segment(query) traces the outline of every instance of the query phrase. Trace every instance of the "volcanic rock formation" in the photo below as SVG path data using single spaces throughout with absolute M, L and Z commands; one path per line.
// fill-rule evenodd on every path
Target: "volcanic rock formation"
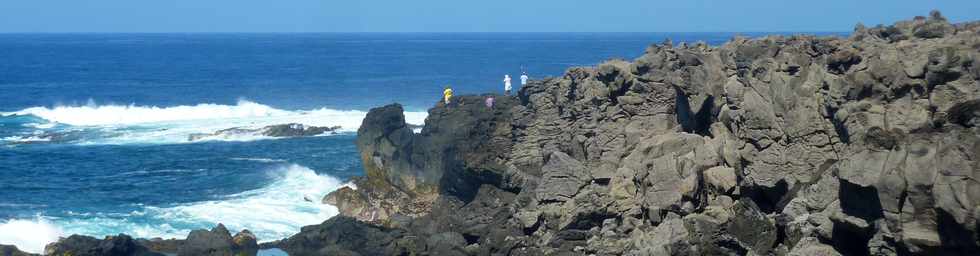
M 872 28 L 859 25 L 850 37 L 772 36 L 756 39 L 737 38 L 717 48 L 698 43 L 673 46 L 669 41 L 649 48 L 635 61 L 612 60 L 592 68 L 572 68 L 562 77 L 533 81 L 514 98 L 498 96 L 498 105 L 487 109 L 480 96 L 461 96 L 448 107 L 441 104 L 431 109 L 421 134 L 413 134 L 404 122 L 401 106 L 392 105 L 372 110 L 362 124 L 357 141 L 367 176 L 356 179 L 357 189 L 341 189 L 323 199 L 338 206 L 343 215 L 279 243 L 290 255 L 317 255 L 334 251 L 352 255 L 804 255 L 970 255 L 980 251 L 978 232 L 980 210 L 980 23 L 951 24 L 936 11 L 929 16 Z

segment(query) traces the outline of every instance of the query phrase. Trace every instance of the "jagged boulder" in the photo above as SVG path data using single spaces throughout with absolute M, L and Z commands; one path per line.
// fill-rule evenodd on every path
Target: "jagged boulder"
M 187 238 L 183 242 L 177 251 L 177 255 L 210 255 L 215 256 L 248 255 L 256 255 L 258 248 L 255 237 L 251 232 L 244 230 L 233 237 L 224 225 L 219 223 L 216 227 L 209 231 L 201 229 L 191 231 Z

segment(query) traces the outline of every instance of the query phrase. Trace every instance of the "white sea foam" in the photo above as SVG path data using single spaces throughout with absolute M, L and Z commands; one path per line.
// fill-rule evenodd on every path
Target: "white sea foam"
M 22 251 L 33 253 L 42 253 L 45 245 L 56 240 L 64 234 L 59 228 L 43 217 L 36 217 L 35 219 L 29 220 L 18 219 L 10 220 L 0 223 L 0 244 L 16 245 Z
M 25 251 L 40 253 L 46 244 L 56 241 L 58 237 L 73 234 L 80 234 L 98 237 L 123 233 L 140 238 L 185 238 L 192 229 L 209 229 L 221 222 L 234 233 L 242 229 L 249 229 L 262 241 L 272 241 L 288 237 L 298 232 L 302 226 L 318 224 L 336 215 L 338 211 L 334 206 L 322 204 L 319 199 L 342 186 L 342 182 L 335 178 L 317 174 L 309 168 L 293 164 L 283 164 L 269 170 L 269 175 L 274 176 L 274 181 L 267 186 L 214 200 L 164 207 L 140 206 L 141 209 L 127 213 L 79 213 L 69 212 L 66 218 L 51 218 L 39 216 L 32 220 L 10 220 L 0 223 L 0 244 L 12 244 Z
M 230 158 L 231 160 L 242 161 L 248 161 L 266 163 L 278 163 L 285 162 L 285 160 L 280 159 L 260 158 L 237 157 L 236 157 L 232 157 L 234 158 Z
M 45 123 L 26 123 L 21 126 L 39 129 L 49 129 L 53 128 L 58 124 L 54 122 L 49 122 Z
M 153 106 L 121 105 L 104 105 L 100 106 L 93 104 L 82 106 L 33 107 L 12 113 L 19 115 L 33 115 L 49 121 L 78 126 L 113 125 L 119 125 L 187 120 L 238 118 L 259 117 L 281 115 L 287 114 L 288 111 L 279 110 L 268 106 L 243 100 L 236 105 L 200 104 L 192 106 L 159 107 Z
M 0 141 L 5 141 L 15 143 L 23 143 L 42 142 L 46 142 L 50 141 L 50 138 L 41 137 L 37 135 L 28 135 L 24 136 L 12 136 L 1 138 L 0 137 Z
M 47 120 L 52 124 L 57 123 L 86 128 L 90 132 L 99 132 L 100 136 L 90 136 L 84 141 L 74 141 L 79 144 L 120 144 L 143 143 L 187 143 L 189 135 L 214 133 L 219 130 L 237 127 L 241 128 L 256 129 L 272 125 L 298 123 L 310 126 L 340 127 L 339 132 L 351 133 L 358 129 L 367 112 L 358 110 L 340 110 L 324 108 L 308 110 L 284 110 L 245 100 L 240 100 L 236 105 L 202 104 L 187 106 L 159 107 L 153 106 L 125 105 L 97 105 L 93 103 L 83 106 L 34 107 L 2 115 L 30 115 Z M 201 141 L 247 141 L 271 138 L 258 135 L 212 136 Z M 405 112 L 406 123 L 418 125 L 424 124 L 427 112 Z M 48 124 L 37 127 L 41 129 L 48 129 L 55 126 Z
M 102 215 L 59 221 L 57 224 L 65 229 L 65 233 L 76 233 L 100 236 L 118 233 L 126 233 L 138 237 L 185 238 L 192 229 L 204 228 L 209 229 L 221 222 L 234 233 L 242 229 L 249 229 L 262 241 L 270 241 L 285 238 L 298 232 L 302 226 L 317 224 L 337 214 L 337 209 L 333 206 L 322 204 L 319 199 L 340 187 L 342 182 L 333 177 L 317 174 L 309 168 L 293 164 L 285 164 L 270 169 L 269 175 L 275 176 L 274 182 L 262 188 L 244 192 L 215 200 L 164 207 L 155 207 L 149 206 L 122 216 Z M 305 198 L 316 199 L 310 203 Z
M 161 208 L 148 207 L 147 211 L 156 218 L 191 223 L 223 223 L 231 230 L 248 229 L 256 234 L 259 239 L 266 241 L 284 238 L 296 233 L 301 226 L 317 224 L 337 214 L 337 208 L 320 203 L 318 199 L 341 186 L 341 181 L 329 176 L 319 175 L 309 168 L 293 164 L 280 166 L 271 171 L 270 175 L 277 176 L 277 180 L 266 187 L 230 196 L 226 199 L 188 204 L 173 207 Z M 305 198 L 313 198 L 318 200 L 309 203 Z

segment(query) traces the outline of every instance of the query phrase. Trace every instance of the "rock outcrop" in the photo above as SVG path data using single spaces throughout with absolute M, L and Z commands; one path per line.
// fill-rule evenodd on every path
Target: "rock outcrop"
M 427 214 L 440 194 L 454 195 L 463 198 L 473 198 L 482 183 L 500 181 L 507 178 L 485 168 L 504 168 L 494 161 L 503 158 L 506 151 L 495 150 L 509 143 L 506 139 L 510 130 L 510 109 L 518 104 L 516 99 L 502 98 L 491 108 L 486 107 L 483 96 L 466 96 L 457 98 L 449 108 L 437 108 L 430 110 L 426 125 L 418 135 L 405 123 L 402 106 L 396 104 L 374 109 L 365 118 L 364 122 L 374 125 L 362 125 L 358 132 L 357 143 L 366 175 L 352 180 L 357 189 L 345 187 L 327 195 L 322 202 L 338 206 L 344 216 L 350 216 L 362 221 L 381 224 L 414 218 Z
M 6 245 L 0 244 L 0 256 L 34 256 L 38 254 L 33 254 L 21 251 L 15 246 L 11 245 Z
M 233 237 L 227 229 L 221 223 L 210 231 L 204 230 L 197 230 L 191 231 L 187 238 L 179 247 L 177 251 L 177 255 L 227 256 L 236 255 L 256 255 L 258 248 L 255 237 L 250 231 L 244 230 Z
M 122 255 L 143 256 L 163 256 L 163 254 L 151 251 L 139 243 L 128 235 L 121 234 L 116 236 L 109 236 L 101 240 L 92 237 L 77 235 L 73 235 L 62 239 L 45 247 L 44 255 L 60 255 L 83 256 L 118 256 Z
M 197 255 L 225 256 L 256 255 L 259 249 L 256 237 L 246 229 L 233 236 L 222 224 L 218 224 L 213 230 L 195 230 L 190 233 L 187 238 L 182 240 L 174 239 L 167 240 L 159 239 L 134 239 L 128 235 L 122 234 L 115 236 L 108 236 L 101 240 L 93 237 L 78 235 L 73 235 L 50 244 L 45 247 L 44 255 L 99 256 L 130 256 Z M 4 252 L 5 248 L 0 248 L 0 252 Z
M 736 38 L 720 47 L 666 42 L 650 47 L 635 61 L 610 61 L 593 68 L 571 68 L 564 76 L 531 82 L 514 97 L 499 96 L 494 109 L 482 105 L 483 96 L 458 96 L 451 105 L 433 107 L 420 134 L 411 133 L 397 104 L 372 110 L 362 124 L 357 141 L 367 176 L 353 180 L 357 188 L 341 189 L 323 199 L 338 206 L 343 216 L 306 229 L 281 244 L 290 255 L 911 255 L 975 255 L 980 249 L 980 158 L 980 22 L 951 24 L 937 12 L 927 17 L 870 28 L 859 25 L 850 37 L 772 36 L 756 39 Z
M 217 138 L 225 139 L 246 136 L 288 137 L 306 137 L 319 135 L 334 132 L 342 127 L 337 126 L 331 127 L 310 126 L 294 123 L 284 124 L 266 126 L 261 128 L 249 128 L 239 127 L 224 129 L 211 133 L 196 133 L 188 135 L 188 141 L 196 141 Z

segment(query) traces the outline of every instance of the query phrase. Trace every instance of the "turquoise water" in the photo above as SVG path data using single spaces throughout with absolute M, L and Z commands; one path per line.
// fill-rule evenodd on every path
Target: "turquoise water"
M 503 74 L 518 76 L 523 68 L 534 78 L 559 75 L 570 66 L 590 66 L 610 58 L 636 58 L 648 44 L 670 37 L 676 42 L 701 40 L 718 45 L 735 35 L 731 33 L 655 34 L 492 34 L 38 34 L 34 35 L 0 34 L 0 133 L 0 244 L 12 244 L 36 252 L 61 235 L 76 233 L 97 236 L 125 233 L 140 237 L 184 238 L 191 229 L 209 228 L 220 221 L 233 230 L 250 229 L 264 242 L 294 235 L 304 225 L 317 224 L 336 214 L 336 208 L 318 203 L 322 197 L 362 171 L 353 139 L 361 120 L 369 108 L 397 101 L 406 106 L 409 123 L 423 124 L 427 108 L 440 99 L 442 86 L 451 83 L 458 94 L 501 91 Z M 342 127 L 337 134 L 304 138 L 278 139 L 256 135 L 216 136 L 200 141 L 188 141 L 189 134 L 213 132 L 234 127 L 257 127 L 289 123 Z

